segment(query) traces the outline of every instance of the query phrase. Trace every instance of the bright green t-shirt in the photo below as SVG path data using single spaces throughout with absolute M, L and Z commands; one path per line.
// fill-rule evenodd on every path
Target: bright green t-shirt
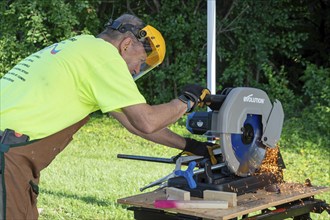
M 81 35 L 55 44 L 29 56 L 20 62 L 11 70 L 0 79 L 0 129 L 10 128 L 16 131 L 30 136 L 31 140 L 45 137 L 57 132 L 79 121 L 91 113 L 99 109 L 103 112 L 116 111 L 128 106 L 146 102 L 144 98 L 140 93 L 129 71 L 126 63 L 113 45 L 103 40 L 90 35 Z

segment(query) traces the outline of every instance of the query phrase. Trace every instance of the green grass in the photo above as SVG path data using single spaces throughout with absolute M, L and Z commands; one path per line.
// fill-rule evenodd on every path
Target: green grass
M 38 207 L 43 209 L 40 220 L 59 219 L 103 219 L 120 220 L 133 219 L 133 213 L 127 210 L 125 206 L 116 203 L 117 199 L 141 193 L 139 188 L 169 173 L 174 169 L 174 165 L 119 159 L 115 158 L 117 154 L 125 154 L 144 155 L 162 157 L 171 157 L 180 151 L 151 143 L 129 133 L 111 118 L 103 117 L 98 117 L 93 119 L 76 134 L 72 142 L 53 162 L 49 167 L 42 172 L 40 186 L 40 194 L 38 200 Z M 285 174 L 286 181 L 302 182 L 309 177 L 314 185 L 330 186 L 330 173 L 329 150 L 308 148 L 304 149 L 293 149 L 287 146 L 282 149 L 282 154 L 287 167 Z M 174 125 L 170 128 L 181 135 L 189 135 L 184 126 Z M 325 193 L 316 197 L 330 202 L 330 193 Z M 322 215 L 313 215 L 313 219 L 330 219 L 324 211 Z

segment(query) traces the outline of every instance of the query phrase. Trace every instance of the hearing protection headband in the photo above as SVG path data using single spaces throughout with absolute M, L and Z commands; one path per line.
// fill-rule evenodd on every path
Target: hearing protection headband
M 143 27 L 138 27 L 134 25 L 130 24 L 122 24 L 122 23 L 118 21 L 114 21 L 110 20 L 109 23 L 106 24 L 106 26 L 112 28 L 110 29 L 116 30 L 122 33 L 124 33 L 128 31 L 134 34 L 134 35 L 139 41 L 143 41 L 145 36 L 147 34 L 145 30 L 143 30 Z
M 132 33 L 143 45 L 146 53 L 147 53 L 147 57 L 145 63 L 141 64 L 140 72 L 133 75 L 134 80 L 136 80 L 163 62 L 165 55 L 166 49 L 165 42 L 161 34 L 158 30 L 153 27 L 149 25 L 143 27 L 130 24 L 123 24 L 118 21 L 114 21 L 110 20 L 105 26 L 112 28 L 110 29 L 116 30 L 122 33 L 124 33 L 128 31 Z

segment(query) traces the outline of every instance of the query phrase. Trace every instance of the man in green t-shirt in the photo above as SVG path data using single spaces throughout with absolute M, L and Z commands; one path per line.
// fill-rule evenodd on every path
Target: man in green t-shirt
M 171 147 L 187 151 L 197 155 L 209 157 L 208 143 L 181 137 L 165 127 L 175 122 L 187 112 L 192 111 L 203 99 L 208 90 L 196 85 L 187 86 L 180 97 L 164 104 L 158 105 L 149 105 L 139 91 L 134 80 L 140 77 L 161 63 L 165 56 L 165 43 L 163 37 L 156 29 L 149 25 L 144 25 L 141 20 L 134 16 L 125 14 L 114 21 L 110 21 L 103 32 L 96 37 L 89 35 L 76 36 L 45 48 L 25 58 L 0 79 L 0 134 L 1 138 L 0 157 L 1 170 L 0 199 L 0 219 L 38 219 L 36 204 L 40 171 L 49 165 L 56 155 L 64 149 L 71 140 L 74 133 L 88 121 L 88 115 L 95 111 L 100 110 L 104 113 L 109 113 L 131 132 L 148 140 Z

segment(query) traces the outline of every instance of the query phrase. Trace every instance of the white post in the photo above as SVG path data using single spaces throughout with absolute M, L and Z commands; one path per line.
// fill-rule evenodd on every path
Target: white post
M 216 0 L 207 0 L 207 88 L 211 91 L 211 95 L 216 93 Z

